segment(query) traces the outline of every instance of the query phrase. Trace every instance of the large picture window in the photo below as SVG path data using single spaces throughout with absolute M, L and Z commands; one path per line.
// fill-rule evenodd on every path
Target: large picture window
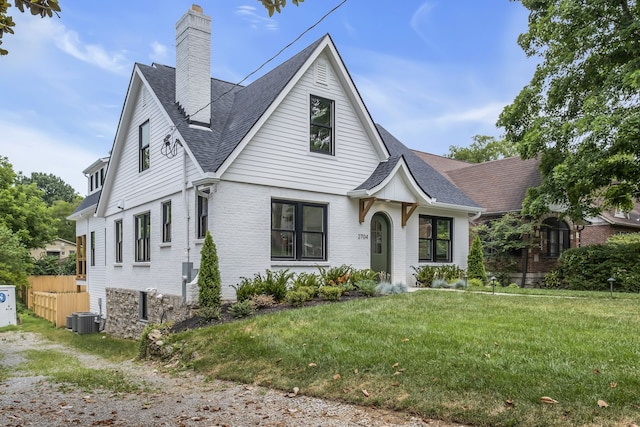
M 114 222 L 115 228 L 115 263 L 122 263 L 123 259 L 123 225 L 122 220 L 118 220 Z
M 451 262 L 453 250 L 452 245 L 452 235 L 453 219 L 449 218 L 421 215 L 419 217 L 419 261 L 432 262 Z
M 150 261 L 150 212 L 135 216 L 135 262 L 146 262 Z
M 327 209 L 326 205 L 274 200 L 271 206 L 271 259 L 307 260 L 325 260 L 327 243 L 326 232 L 327 219 L 326 215 Z
M 333 101 L 313 95 L 311 95 L 310 100 L 310 151 L 328 154 L 333 154 L 334 150 L 333 135 L 333 115 L 334 105 Z
M 150 163 L 150 125 L 148 120 L 139 127 L 139 172 L 149 169 Z

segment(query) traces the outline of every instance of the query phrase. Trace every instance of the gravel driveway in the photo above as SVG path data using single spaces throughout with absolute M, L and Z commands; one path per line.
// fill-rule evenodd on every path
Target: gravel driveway
M 96 356 L 82 354 L 60 345 L 44 340 L 37 334 L 18 332 L 2 332 L 0 336 L 0 364 L 10 377 L 0 384 L 0 425 L 16 427 L 37 426 L 274 426 L 369 426 L 373 427 L 392 426 L 427 426 L 452 427 L 461 425 L 417 418 L 410 415 L 312 398 L 301 395 L 287 397 L 283 392 L 252 386 L 219 381 L 207 381 L 188 372 L 173 376 L 158 371 L 154 364 L 139 362 L 129 362 L 114 364 Z M 57 351 L 73 355 L 85 366 L 114 369 L 124 372 L 130 381 L 145 384 L 152 392 L 130 393 L 115 393 L 102 390 L 86 391 L 65 389 L 41 376 L 32 376 L 16 368 L 24 361 L 23 352 L 28 349 Z

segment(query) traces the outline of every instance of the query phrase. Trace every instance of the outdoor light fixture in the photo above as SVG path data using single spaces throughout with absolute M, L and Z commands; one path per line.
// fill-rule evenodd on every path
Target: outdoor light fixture
M 609 282 L 610 288 L 610 296 L 613 297 L 613 285 L 616 280 L 612 277 L 606 280 Z
M 464 273 L 465 284 L 465 288 L 468 288 L 468 274 L 466 270 Z
M 490 279 L 492 286 L 492 294 L 495 294 L 495 285 L 496 277 L 494 276 L 493 275 Z

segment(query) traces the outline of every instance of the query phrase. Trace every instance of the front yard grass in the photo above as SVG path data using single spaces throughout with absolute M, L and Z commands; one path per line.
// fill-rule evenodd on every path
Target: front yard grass
M 414 293 L 345 302 L 285 311 L 173 335 L 170 340 L 181 352 L 185 365 L 212 377 L 291 390 L 296 387 L 304 394 L 413 412 L 422 416 L 483 426 L 549 426 L 586 425 L 599 426 L 628 425 L 640 422 L 640 342 L 637 336 L 640 324 L 637 298 L 591 298 L 582 294 L 579 298 L 553 298 L 489 295 L 479 293 L 419 291 Z M 558 403 L 542 403 L 541 397 L 550 397 Z

